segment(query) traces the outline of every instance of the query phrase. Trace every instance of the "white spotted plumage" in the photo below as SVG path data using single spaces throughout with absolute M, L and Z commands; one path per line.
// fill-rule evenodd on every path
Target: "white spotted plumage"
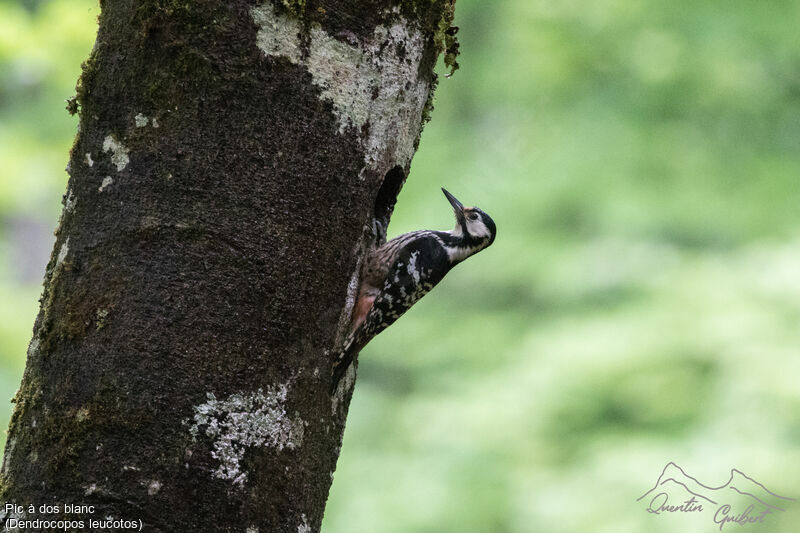
M 376 248 L 369 254 L 363 270 L 350 333 L 333 364 L 333 386 L 335 387 L 360 350 L 376 335 L 390 325 L 433 288 L 455 265 L 492 244 L 496 235 L 496 227 L 491 217 L 476 207 L 465 207 L 448 192 L 442 189 L 452 206 L 456 216 L 456 227 L 449 231 L 420 230 L 401 235 Z

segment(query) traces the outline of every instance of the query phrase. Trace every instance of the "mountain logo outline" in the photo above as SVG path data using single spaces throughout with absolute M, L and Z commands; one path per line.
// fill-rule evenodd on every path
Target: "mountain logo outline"
M 785 511 L 795 499 L 772 492 L 764 485 L 738 469 L 731 469 L 729 478 L 723 485 L 712 486 L 699 481 L 674 462 L 666 463 L 654 486 L 635 500 L 640 502 L 650 497 L 646 512 L 657 515 L 675 513 L 687 513 L 704 514 L 710 510 L 714 510 L 713 519 L 721 531 L 725 525 L 732 523 L 743 525 L 752 523 L 765 522 L 769 515 Z

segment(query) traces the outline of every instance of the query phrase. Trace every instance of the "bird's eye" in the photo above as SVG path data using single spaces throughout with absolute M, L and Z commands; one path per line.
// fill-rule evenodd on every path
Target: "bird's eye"
M 478 218 L 478 214 L 476 213 L 472 213 L 468 215 L 468 218 L 471 220 L 477 220 Z

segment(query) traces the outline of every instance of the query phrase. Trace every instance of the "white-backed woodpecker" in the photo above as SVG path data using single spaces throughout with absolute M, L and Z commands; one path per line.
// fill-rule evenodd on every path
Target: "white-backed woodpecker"
M 426 294 L 457 264 L 492 244 L 496 236 L 496 225 L 490 216 L 477 207 L 465 207 L 446 190 L 441 189 L 454 209 L 456 220 L 455 228 L 449 231 L 422 230 L 403 234 L 372 250 L 368 257 L 363 271 L 357 299 L 353 312 L 351 332 L 346 339 L 333 367 L 333 385 L 335 389 L 347 369 L 353 362 L 359 351 L 373 338 L 393 323 L 415 303 Z

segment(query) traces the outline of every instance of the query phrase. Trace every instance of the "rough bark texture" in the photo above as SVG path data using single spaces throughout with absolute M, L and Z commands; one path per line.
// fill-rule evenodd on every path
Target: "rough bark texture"
M 0 501 L 25 505 L 25 512 L 0 510 L 0 525 L 14 519 L 141 519 L 147 531 L 318 531 L 338 455 L 353 383 L 353 371 L 333 395 L 329 388 L 332 355 L 347 326 L 363 251 L 381 239 L 416 146 L 435 77 L 432 70 L 452 20 L 453 0 L 314 0 L 250 2 L 243 0 L 101 0 L 98 37 L 70 108 L 80 110 L 80 127 L 69 162 L 70 178 L 23 379 L 10 426 L 0 482 Z M 58 516 L 27 512 L 28 504 L 62 506 Z M 64 514 L 64 503 L 94 505 L 92 513 Z

